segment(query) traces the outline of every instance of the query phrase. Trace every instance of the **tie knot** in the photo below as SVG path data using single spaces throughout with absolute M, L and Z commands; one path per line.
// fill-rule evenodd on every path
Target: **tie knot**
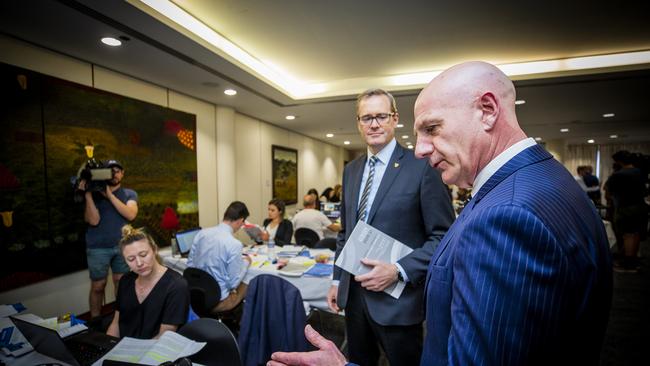
M 378 160 L 379 159 L 375 156 L 372 156 L 369 161 L 369 165 L 372 166 L 374 166 Z

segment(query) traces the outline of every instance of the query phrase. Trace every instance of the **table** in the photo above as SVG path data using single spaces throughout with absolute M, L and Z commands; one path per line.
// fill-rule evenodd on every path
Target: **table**
M 274 265 L 264 264 L 266 257 L 266 245 L 261 246 L 246 247 L 244 251 L 253 257 L 253 263 L 249 268 L 246 275 L 243 280 L 244 284 L 249 284 L 252 279 L 261 274 L 270 274 L 279 276 L 286 280 L 298 288 L 303 299 L 308 305 L 326 311 L 330 311 L 327 305 L 327 294 L 332 282 L 331 277 L 316 277 L 308 276 L 292 277 L 281 275 Z M 187 258 L 184 258 L 172 256 L 170 248 L 160 249 L 159 253 L 167 267 L 181 273 L 187 268 Z M 330 249 L 309 249 L 310 255 L 312 256 L 323 253 L 328 254 L 332 259 L 334 254 Z M 295 246 L 286 246 L 282 247 L 276 247 L 276 252 L 279 252 L 299 248 Z

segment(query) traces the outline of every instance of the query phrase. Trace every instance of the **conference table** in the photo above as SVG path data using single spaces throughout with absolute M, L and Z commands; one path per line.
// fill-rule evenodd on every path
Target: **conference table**
M 332 281 L 332 276 L 311 276 L 307 274 L 298 275 L 298 273 L 281 271 L 277 269 L 277 264 L 272 264 L 268 259 L 266 245 L 255 245 L 257 246 L 245 247 L 244 252 L 252 258 L 252 263 L 248 270 L 242 282 L 249 284 L 252 279 L 261 274 L 269 274 L 279 276 L 291 283 L 298 289 L 307 307 L 314 307 L 322 310 L 329 311 L 326 298 Z M 179 256 L 172 255 L 170 248 L 165 248 L 158 251 L 165 265 L 170 268 L 182 274 L 187 267 L 187 259 Z M 291 263 L 297 262 L 305 264 L 305 271 L 313 262 L 313 258 L 319 255 L 326 256 L 330 259 L 326 263 L 333 264 L 334 252 L 328 249 L 308 249 L 309 253 L 309 257 L 304 256 L 291 259 Z M 282 247 L 276 247 L 276 252 L 281 259 L 284 253 L 298 253 L 302 247 L 289 245 Z

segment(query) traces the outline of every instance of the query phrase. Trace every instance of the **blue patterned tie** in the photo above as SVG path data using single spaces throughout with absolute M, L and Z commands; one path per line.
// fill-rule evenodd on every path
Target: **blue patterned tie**
M 375 170 L 375 165 L 378 159 L 376 156 L 371 156 L 369 163 L 369 172 L 359 205 L 358 212 L 358 216 L 360 221 L 365 221 L 367 214 L 368 199 L 370 191 L 372 186 Z

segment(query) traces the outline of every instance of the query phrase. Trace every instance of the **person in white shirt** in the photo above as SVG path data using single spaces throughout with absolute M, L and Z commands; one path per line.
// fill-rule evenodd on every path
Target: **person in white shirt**
M 246 219 L 249 215 L 249 211 L 244 203 L 236 201 L 230 204 L 224 214 L 222 223 L 214 227 L 204 229 L 199 232 L 194 239 L 187 262 L 188 267 L 198 268 L 211 274 L 219 284 L 221 291 L 221 300 L 212 311 L 216 313 L 231 310 L 241 303 L 246 294 L 247 286 L 242 281 L 251 263 L 250 257 L 242 254 L 243 244 L 233 236 L 243 226 Z
M 316 232 L 321 240 L 324 236 L 323 230 L 326 228 L 336 232 L 340 231 L 340 225 L 331 222 L 329 218 L 320 211 L 315 209 L 316 205 L 316 198 L 312 195 L 309 194 L 304 196 L 303 201 L 303 205 L 304 209 L 299 212 L 293 217 L 292 222 L 294 230 L 301 228 L 308 228 Z

